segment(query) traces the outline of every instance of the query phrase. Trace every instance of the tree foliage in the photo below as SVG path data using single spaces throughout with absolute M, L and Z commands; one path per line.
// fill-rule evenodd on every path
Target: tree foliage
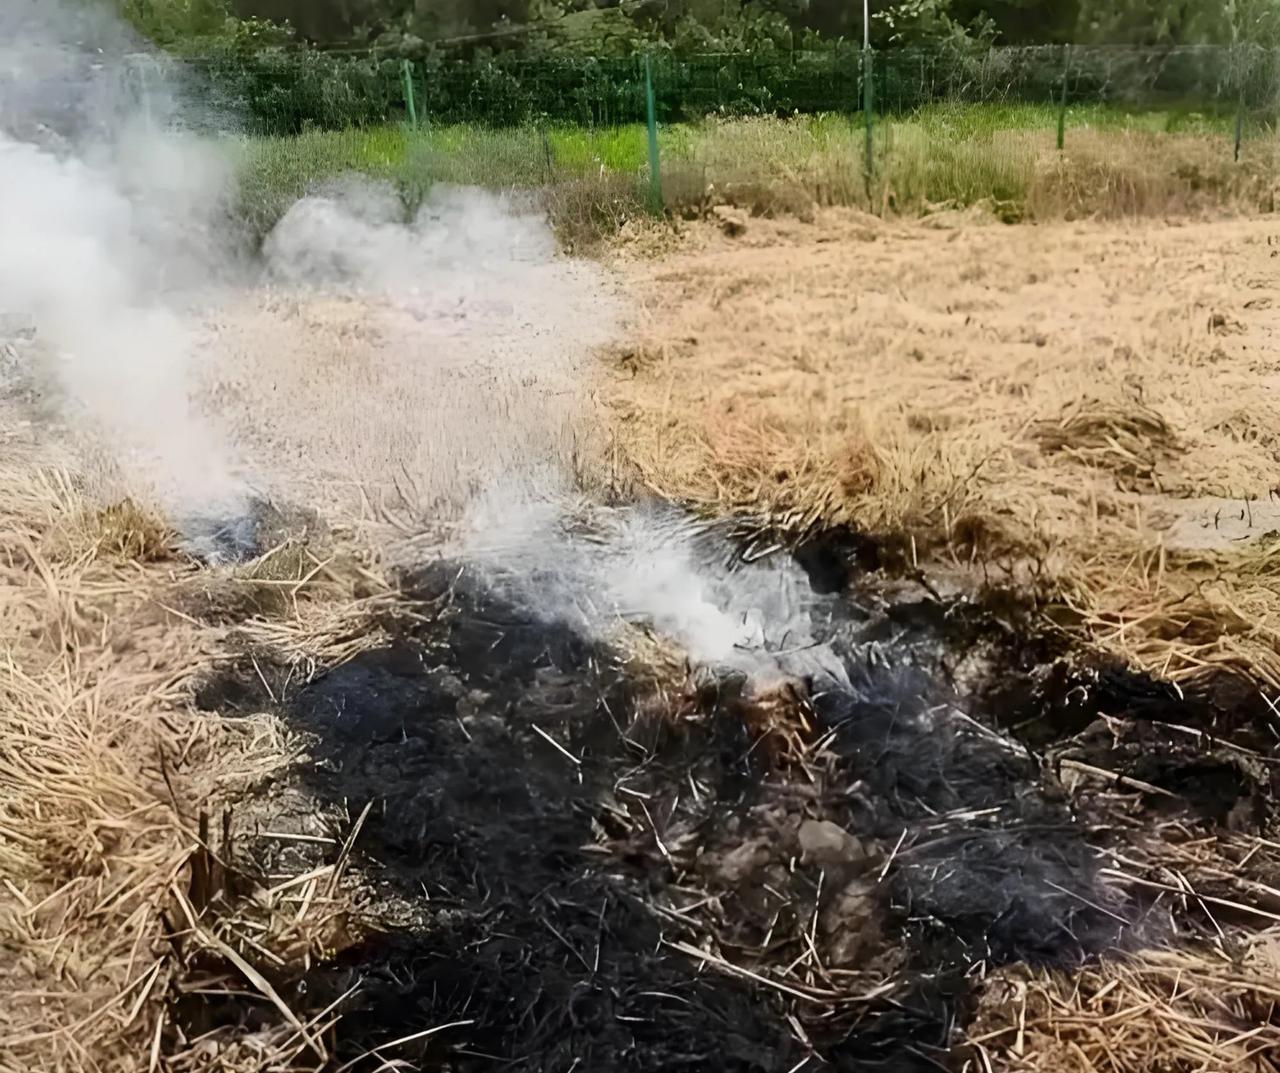
M 683 52 L 811 48 L 829 42 L 862 40 L 862 5 L 855 0 L 120 0 L 134 24 L 162 43 L 241 34 L 244 26 L 273 26 L 301 41 L 326 47 L 375 45 L 409 53 L 436 46 L 499 51 L 565 48 L 609 56 L 657 46 Z M 1091 43 L 1155 44 L 1251 42 L 1270 46 L 1280 41 L 1280 0 L 871 0 L 871 38 L 876 47 L 952 45 Z

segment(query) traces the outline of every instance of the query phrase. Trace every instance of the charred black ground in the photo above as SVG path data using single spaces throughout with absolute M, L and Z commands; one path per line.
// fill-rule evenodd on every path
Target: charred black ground
M 279 982 L 306 1009 L 320 1010 L 354 987 L 335 1044 L 339 1063 L 430 1027 L 457 1025 L 394 1051 L 414 1068 L 434 1070 L 925 1070 L 959 1068 L 954 1047 L 974 975 L 1008 962 L 1067 965 L 1169 930 L 1167 907 L 1108 886 L 1099 873 L 1106 852 L 1123 834 L 1064 790 L 1058 771 L 1073 762 L 1169 791 L 1136 798 L 1154 814 L 1173 807 L 1199 825 L 1250 824 L 1271 805 L 1272 779 L 1213 746 L 1214 736 L 1257 719 L 1219 696 L 1185 697 L 1163 683 L 1085 659 L 1022 602 L 993 592 L 980 602 L 850 580 L 830 549 L 809 552 L 806 566 L 822 572 L 828 640 L 847 668 L 851 688 L 810 683 L 810 693 L 754 697 L 744 679 L 724 675 L 685 698 L 678 718 L 658 709 L 615 650 L 505 602 L 461 565 L 444 563 L 405 580 L 405 601 L 422 614 L 390 623 L 395 641 L 285 691 L 286 669 L 267 695 L 271 653 L 255 653 L 256 667 L 206 684 L 199 699 L 211 711 L 277 708 L 312 744 L 295 781 L 316 810 L 349 817 L 374 803 L 356 849 L 370 891 L 364 936 L 332 962 Z M 253 1017 L 242 1001 L 203 1002 L 183 1011 L 193 1030 Z
M 267 554 L 284 541 L 326 533 L 327 528 L 315 512 L 289 504 L 278 504 L 255 495 L 235 514 L 196 515 L 182 519 L 180 526 L 189 552 L 201 561 L 211 564 L 235 564 L 244 563 Z

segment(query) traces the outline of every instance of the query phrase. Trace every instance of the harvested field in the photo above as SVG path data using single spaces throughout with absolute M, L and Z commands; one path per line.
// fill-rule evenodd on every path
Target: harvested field
M 1280 1034 L 1273 966 L 1280 915 L 1275 726 L 1265 611 L 1271 598 L 1267 525 L 1267 230 L 1257 223 L 1007 228 L 947 215 L 919 226 L 838 214 L 811 224 L 744 219 L 690 227 L 671 250 L 619 262 L 639 330 L 585 372 L 621 293 L 596 270 L 546 258 L 531 276 L 572 288 L 572 323 L 497 307 L 454 272 L 452 300 L 282 279 L 204 314 L 197 398 L 272 494 L 201 545 L 140 500 L 117 498 L 109 448 L 63 430 L 28 374 L 40 340 L 20 340 L 3 410 L 11 463 L 4 489 L 3 870 L 1 1042 L 14 1070 L 488 1069 L 957 1070 L 1274 1070 Z M 506 486 L 530 464 L 558 479 Z
M 310 1073 L 652 1070 L 1128 1073 L 1279 1070 L 1280 799 L 1275 628 L 1270 232 L 1262 222 L 995 227 L 975 209 L 907 223 L 798 206 L 806 222 L 757 219 L 726 203 L 679 231 L 650 222 L 610 266 L 566 258 L 533 202 L 466 190 L 403 191 L 348 177 L 282 199 L 259 246 L 243 248 L 225 150 L 127 114 L 76 141 L 105 60 L 40 5 L 22 24 L 59 125 L 0 131 L 0 291 L 0 1066 L 0 1073 Z M 1103 187 L 1113 206 L 1183 205 L 1176 184 Z M 804 153 L 805 127 L 758 120 L 714 130 L 787 137 Z M 923 136 L 902 160 L 928 164 Z
M 1257 222 L 1213 227 L 1007 229 L 964 218 L 921 227 L 839 215 L 814 225 L 748 219 L 738 240 L 698 224 L 657 259 L 620 261 L 641 333 L 573 385 L 600 321 L 575 324 L 577 346 L 529 351 L 523 382 L 505 367 L 519 334 L 513 317 L 452 338 L 438 309 L 414 319 L 404 297 L 271 289 L 210 313 L 198 397 L 289 505 L 257 504 L 211 567 L 172 524 L 131 499 L 108 499 L 82 442 L 65 440 L 20 375 L 6 397 L 5 678 L 3 837 L 6 1069 L 187 1071 L 481 1069 L 1029 1071 L 1274 1070 L 1280 1035 L 1274 968 L 1280 900 L 1275 721 L 1257 622 L 1223 636 L 1212 594 L 1267 601 L 1266 545 L 1221 504 L 1267 475 L 1263 287 L 1229 305 L 1238 278 L 1266 280 L 1266 232 Z M 597 496 L 535 509 L 501 485 L 527 432 L 533 461 Z M 1107 613 L 1139 617 L 1133 591 L 1164 601 L 1212 639 L 1209 656 L 1183 631 L 1125 619 L 1123 644 L 1105 631 Z M 472 525 L 441 557 L 431 511 Z M 420 411 L 433 384 L 458 404 L 435 417 Z M 450 435 L 476 470 L 440 463 Z M 520 419 L 491 438 L 476 432 L 501 411 Z M 597 277 L 599 310 L 613 310 L 619 290 Z M 609 419 L 590 429 L 587 387 Z M 569 272 L 588 309 L 592 274 Z M 778 256 L 796 263 L 776 299 Z M 279 414 L 280 391 L 311 408 Z M 366 513 L 378 490 L 398 509 Z M 1132 266 L 1171 264 L 1158 282 Z
M 1107 892 L 1072 897 L 1123 926 L 1080 962 L 1036 967 L 1036 954 L 987 975 L 960 1007 L 968 1044 L 951 1054 L 967 1070 L 1275 1069 L 1275 883 L 1241 876 L 1237 866 L 1277 847 L 1271 804 L 1245 818 L 1227 771 L 1249 754 L 1274 788 L 1280 595 L 1268 569 L 1277 543 L 1274 342 L 1277 238 L 1266 220 L 1000 227 L 972 214 L 942 213 L 910 225 L 832 211 L 811 223 L 720 213 L 662 257 L 621 260 L 641 300 L 634 341 L 614 350 L 608 399 L 619 469 L 639 487 L 795 548 L 802 561 L 853 563 L 922 586 L 945 606 L 948 592 L 1020 592 L 1027 616 L 1007 636 L 1042 636 L 1050 649 L 1018 656 L 984 688 L 973 676 L 973 641 L 939 668 L 980 724 L 1010 735 L 1057 775 L 1073 815 L 1097 836 L 1120 816 L 1108 794 L 1137 794 L 1157 811 L 1120 824 L 1142 844 L 1104 849 L 1097 877 Z M 1070 668 L 1114 662 L 1153 677 L 1110 695 L 1106 671 L 1085 686 Z M 1107 900 L 1127 881 L 1174 915 L 1161 924 Z M 1205 889 L 1203 882 L 1262 892 L 1267 907 Z M 1201 940 L 1184 912 L 1194 904 L 1210 923 Z M 947 852 L 948 869 L 964 871 L 958 844 Z M 895 652 L 912 633 L 904 623 L 892 637 Z M 1128 870 L 1141 861 L 1156 871 L 1141 878 Z
M 1227 668 L 1273 690 L 1280 688 L 1280 592 L 1272 582 L 1279 402 L 1270 354 L 1280 314 L 1273 303 L 1278 236 L 1266 219 L 1001 227 L 977 215 L 941 212 L 911 224 L 834 211 L 811 224 L 752 218 L 737 239 L 709 224 L 692 226 L 669 256 L 622 262 L 642 301 L 633 341 L 616 350 L 609 399 L 618 455 L 643 487 L 705 513 L 741 515 L 793 537 L 843 525 L 875 540 L 887 562 L 1015 580 L 1040 589 L 1059 622 L 1082 628 L 1100 647 L 1161 676 L 1184 683 Z

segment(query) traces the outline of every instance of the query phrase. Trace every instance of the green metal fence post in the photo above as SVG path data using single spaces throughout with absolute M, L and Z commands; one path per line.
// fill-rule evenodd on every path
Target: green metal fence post
M 1070 57 L 1070 45 L 1064 45 L 1064 58 L 1060 94 L 1057 128 L 1057 148 L 1060 152 L 1064 149 L 1067 103 L 1067 92 Z
M 1238 163 L 1241 155 L 1244 113 L 1244 96 L 1242 88 L 1238 96 L 1238 100 L 1235 124 L 1234 141 L 1234 162 Z
M 554 174 L 554 158 L 547 123 L 545 119 L 540 125 L 540 133 L 544 158 L 545 180 L 549 185 L 552 181 Z
M 1242 142 L 1244 111 L 1244 91 L 1245 83 L 1243 70 L 1240 63 L 1238 50 L 1233 47 L 1232 52 L 1232 63 L 1233 71 L 1237 85 L 1237 106 L 1235 119 L 1234 142 L 1234 162 L 1238 163 L 1240 159 Z
M 401 72 L 405 101 L 411 126 L 415 131 L 418 126 L 418 122 L 413 82 L 413 66 L 410 60 L 406 59 L 402 62 Z
M 664 207 L 657 130 L 656 101 L 654 86 L 651 55 L 645 54 L 644 63 L 647 121 L 649 174 L 649 197 L 651 210 L 656 213 L 660 213 Z
M 873 145 L 873 52 L 868 45 L 863 50 L 863 99 L 862 103 L 865 133 L 865 179 L 867 196 L 870 202 L 874 160 Z

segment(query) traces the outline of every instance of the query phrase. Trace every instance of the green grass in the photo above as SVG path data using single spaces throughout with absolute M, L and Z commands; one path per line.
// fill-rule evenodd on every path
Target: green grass
M 1235 117 L 1232 111 L 1203 112 L 1185 108 L 1154 110 L 1102 104 L 1072 104 L 1067 107 L 1067 129 L 1160 134 L 1215 135 L 1229 136 L 1234 132 Z M 990 138 L 1000 131 L 1056 130 L 1059 108 L 1050 104 L 993 104 L 978 106 L 958 104 L 938 104 L 921 110 L 909 119 L 933 134 L 951 138 Z
M 1065 155 L 1055 153 L 1056 109 L 1046 105 L 937 105 L 903 117 L 881 117 L 873 126 L 876 167 L 870 185 L 862 172 L 865 132 L 859 115 L 717 120 L 661 127 L 659 138 L 667 200 L 676 206 L 713 197 L 751 201 L 754 208 L 785 208 L 803 203 L 866 204 L 869 185 L 874 203 L 907 211 L 944 203 L 965 206 L 985 199 L 1012 207 L 1011 215 L 1049 210 L 1066 188 L 1081 212 L 1107 211 L 1076 173 L 1087 173 L 1107 197 L 1120 193 L 1125 210 L 1176 194 L 1178 181 L 1200 193 L 1232 186 L 1234 116 L 1181 110 L 1135 111 L 1096 104 L 1068 108 Z M 642 210 L 648 148 L 643 124 L 613 128 L 444 126 L 414 131 L 390 127 L 240 140 L 241 211 L 259 233 L 265 232 L 293 200 L 331 178 L 353 171 L 395 185 L 411 209 L 434 182 L 501 188 L 569 190 L 559 203 L 573 216 L 591 217 L 592 226 L 608 227 Z M 1271 165 L 1273 136 L 1261 124 L 1247 126 L 1246 162 Z
M 574 174 L 585 176 L 602 168 L 608 172 L 635 173 L 647 167 L 647 134 L 644 125 L 634 124 L 610 129 L 554 128 L 548 134 L 556 164 Z
M 409 140 L 402 128 L 387 127 L 337 132 L 314 132 L 292 137 L 269 137 L 238 140 L 232 148 L 237 160 L 239 188 L 239 212 L 251 230 L 259 234 L 267 232 L 292 203 L 326 180 L 350 173 L 358 173 L 377 180 L 399 182 L 403 176 Z

